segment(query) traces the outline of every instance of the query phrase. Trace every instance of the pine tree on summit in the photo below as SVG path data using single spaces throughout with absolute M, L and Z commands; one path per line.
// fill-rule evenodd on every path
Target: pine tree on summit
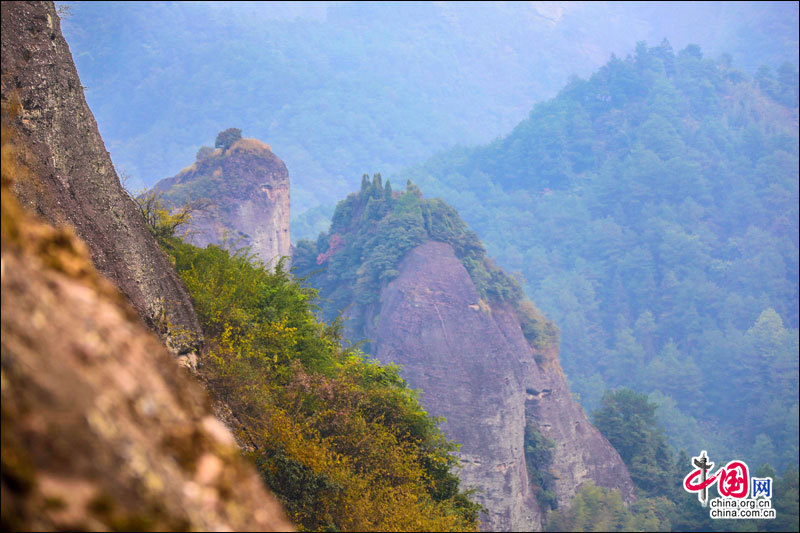
M 384 188 L 384 198 L 387 203 L 391 203 L 392 199 L 393 191 L 389 180 L 387 180 L 387 181 Z
M 242 138 L 242 130 L 238 128 L 228 128 L 217 135 L 215 143 L 215 148 L 221 148 L 226 152 L 234 143 Z

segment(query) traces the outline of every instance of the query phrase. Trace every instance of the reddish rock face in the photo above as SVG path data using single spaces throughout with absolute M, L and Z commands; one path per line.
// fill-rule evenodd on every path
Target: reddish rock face
M 403 364 L 403 376 L 413 388 L 423 389 L 422 400 L 430 414 L 447 418 L 443 428 L 448 436 L 460 444 L 461 476 L 466 487 L 474 486 L 481 490 L 477 498 L 489 511 L 482 526 L 487 530 L 540 530 L 542 517 L 528 478 L 523 447 L 526 419 L 537 426 L 541 433 L 556 443 L 551 470 L 557 478 L 555 488 L 559 505 L 566 505 L 581 485 L 589 480 L 600 486 L 619 489 L 626 500 L 632 496 L 632 482 L 622 460 L 610 444 L 588 421 L 581 407 L 572 399 L 555 353 L 539 354 L 540 364 L 523 334 L 514 310 L 498 305 L 489 307 L 482 302 L 469 275 L 448 244 L 427 241 L 408 253 L 399 266 L 399 276 L 382 289 L 379 314 L 366 322 L 373 325 L 366 335 L 375 341 L 373 351 L 379 361 Z
M 123 296 L 93 269 L 86 248 L 70 230 L 57 230 L 24 214 L 6 188 L 10 162 L 4 142 L 2 201 L 2 336 L 2 530 L 292 530 L 276 500 L 264 488 L 254 467 L 242 458 L 231 433 L 214 415 L 202 387 L 171 357 L 156 336 L 146 330 Z
M 146 329 L 126 297 L 94 268 L 88 249 L 69 226 L 57 228 L 36 219 L 22 208 L 9 188 L 16 179 L 38 179 L 25 162 L 29 154 L 23 138 L 3 119 L 0 195 L 0 265 L 2 401 L 0 530 L 291 530 L 278 503 L 264 488 L 255 469 L 241 455 L 233 436 L 214 415 L 201 385 L 176 363 L 158 338 Z
M 193 350 L 202 335 L 188 292 L 151 235 L 135 203 L 123 190 L 83 94 L 83 89 L 66 42 L 61 33 L 59 20 L 52 2 L 9 2 L 2 5 L 2 97 L 4 106 L 10 103 L 21 109 L 13 123 L 27 149 L 26 158 L 35 178 L 16 180 L 15 191 L 23 205 L 56 225 L 70 225 L 89 247 L 95 266 L 124 292 L 148 324 L 164 336 L 169 346 L 179 353 Z
M 202 247 L 211 244 L 224 244 L 234 248 L 249 247 L 257 257 L 269 265 L 279 258 L 290 255 L 290 182 L 285 164 L 264 144 L 254 139 L 241 139 L 224 152 L 220 148 L 174 177 L 163 180 L 153 187 L 172 203 L 197 202 L 202 207 L 194 213 L 185 240 Z

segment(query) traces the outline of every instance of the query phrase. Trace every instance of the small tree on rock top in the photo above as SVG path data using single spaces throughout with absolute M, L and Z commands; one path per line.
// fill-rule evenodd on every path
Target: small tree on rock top
M 228 128 L 217 135 L 215 143 L 215 148 L 221 148 L 226 151 L 237 141 L 242 138 L 242 130 L 238 128 Z

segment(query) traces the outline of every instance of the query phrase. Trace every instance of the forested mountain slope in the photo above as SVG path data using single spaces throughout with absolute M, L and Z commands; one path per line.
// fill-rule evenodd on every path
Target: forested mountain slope
M 319 203 L 326 205 L 355 188 L 362 172 L 378 168 L 387 174 L 419 161 L 455 143 L 486 142 L 511 130 L 536 102 L 555 94 L 573 74 L 586 76 L 606 62 L 611 53 L 627 54 L 638 40 L 657 42 L 667 36 L 678 48 L 697 41 L 714 57 L 727 51 L 751 73 L 762 63 L 775 68 L 797 51 L 797 6 L 789 2 L 686 3 L 592 2 L 468 2 L 336 2 L 318 4 L 167 2 L 65 2 L 72 12 L 63 23 L 90 101 L 117 168 L 131 175 L 137 189 L 176 173 L 193 157 L 198 145 L 232 123 L 269 144 L 283 157 L 293 178 L 293 211 L 298 214 Z M 315 237 L 324 227 L 314 226 L 313 219 L 293 230 L 299 236 Z
M 728 58 L 710 60 L 694 45 L 675 53 L 666 42 L 652 48 L 641 43 L 631 57 L 613 59 L 587 80 L 575 79 L 553 99 L 540 104 L 507 136 L 483 147 L 450 151 L 405 174 L 454 204 L 503 266 L 523 273 L 526 290 L 561 328 L 564 369 L 587 410 L 596 407 L 604 390 L 624 385 L 651 394 L 671 442 L 689 450 L 712 449 L 759 464 L 784 465 L 798 461 L 798 78 L 796 66 L 784 65 L 776 75 L 763 69 L 753 78 L 733 68 Z
M 159 209 L 160 215 L 153 218 L 162 245 L 188 287 L 200 317 L 207 343 L 197 373 L 214 397 L 218 413 L 233 430 L 246 455 L 254 461 L 266 485 L 276 494 L 294 523 L 305 530 L 380 531 L 468 531 L 477 529 L 479 509 L 460 483 L 454 443 L 444 438 L 436 419 L 423 410 L 416 394 L 399 375 L 399 368 L 372 362 L 343 338 L 341 324 L 320 322 L 315 315 L 316 291 L 302 285 L 283 268 L 283 262 L 270 269 L 244 249 L 234 254 L 214 244 L 201 250 L 162 230 L 171 226 L 167 211 Z

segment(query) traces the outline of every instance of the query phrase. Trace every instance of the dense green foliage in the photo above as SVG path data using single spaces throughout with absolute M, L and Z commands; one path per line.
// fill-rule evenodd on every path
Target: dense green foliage
M 772 507 L 776 510 L 776 518 L 764 520 L 714 520 L 709 517 L 709 510 L 700 505 L 696 496 L 682 490 L 675 492 L 673 497 L 641 497 L 625 507 L 618 492 L 586 484 L 580 489 L 568 508 L 549 513 L 546 531 L 771 531 L 797 531 L 800 524 L 798 520 L 798 474 L 795 468 L 787 469 L 780 478 L 767 464 L 752 473 L 759 477 L 773 477 Z M 681 483 L 683 476 L 689 471 L 690 457 L 682 453 L 675 466 L 678 474 L 674 479 L 674 483 Z
M 642 495 L 672 497 L 676 492 L 676 487 L 672 484 L 674 478 L 672 453 L 656 420 L 657 405 L 649 401 L 647 396 L 626 388 L 605 394 L 600 408 L 593 413 L 593 423 L 616 449 L 627 466 L 634 484 Z
M 556 508 L 557 502 L 553 484 L 554 476 L 550 470 L 555 442 L 542 435 L 534 421 L 529 421 L 526 425 L 524 439 L 524 453 L 527 472 L 540 508 L 544 511 Z
M 490 260 L 475 233 L 469 230 L 455 210 L 439 199 L 424 199 L 418 187 L 408 180 L 404 193 L 393 193 L 390 182 L 384 186 L 380 174 L 375 174 L 371 182 L 367 175 L 362 176 L 361 191 L 351 194 L 337 205 L 329 232 L 321 234 L 316 242 L 299 241 L 293 259 L 295 271 L 301 276 L 307 276 L 323 297 L 323 319 L 332 320 L 352 304 L 363 310 L 377 303 L 381 288 L 398 274 L 398 265 L 407 251 L 429 239 L 450 244 L 472 279 L 483 302 L 507 302 L 515 307 L 521 319 L 524 335 L 538 349 L 557 341 L 557 329 L 524 297 L 519 281 L 505 273 Z M 354 335 L 363 337 L 365 313 L 352 313 L 348 328 Z
M 775 520 L 711 520 L 707 508 L 702 507 L 695 496 L 682 489 L 683 479 L 693 468 L 689 454 L 682 450 L 675 458 L 664 437 L 662 428 L 658 425 L 656 415 L 658 405 L 649 401 L 647 396 L 627 388 L 604 394 L 601 407 L 592 414 L 593 423 L 619 452 L 629 471 L 634 482 L 637 501 L 626 511 L 619 511 L 614 527 L 619 531 L 631 528 L 630 523 L 638 524 L 634 529 L 650 530 L 703 531 L 795 531 L 798 525 L 798 479 L 796 467 L 789 467 L 780 478 L 767 463 L 750 472 L 750 476 L 774 478 L 772 502 L 777 515 Z M 591 514 L 586 514 L 587 501 L 603 502 L 615 508 L 618 496 L 607 490 L 592 487 L 582 490 L 569 509 L 552 516 L 548 526 L 552 531 L 569 525 L 597 530 L 591 521 Z M 653 521 L 649 511 L 654 511 L 658 521 Z M 717 457 L 716 464 L 721 465 L 724 461 Z
M 732 67 L 730 59 L 708 60 L 695 45 L 675 53 L 666 41 L 653 48 L 640 43 L 634 54 L 624 59 L 614 58 L 588 80 L 574 79 L 555 99 L 539 104 L 510 135 L 482 148 L 452 150 L 405 174 L 430 192 L 452 203 L 503 267 L 523 273 L 527 292 L 562 330 L 562 365 L 587 411 L 597 407 L 605 390 L 623 385 L 648 394 L 661 407 L 658 412 L 670 444 L 677 448 L 740 457 L 756 465 L 765 461 L 783 468 L 798 458 L 798 79 L 796 66 L 783 65 L 776 76 L 763 68 L 754 79 Z
M 777 65 L 797 52 L 797 5 L 790 2 L 728 5 L 724 10 L 711 3 L 580 3 L 552 5 L 525 2 L 495 3 L 440 3 L 236 2 L 223 5 L 210 2 L 72 2 L 71 16 L 61 21 L 89 101 L 116 167 L 131 173 L 137 189 L 152 186 L 159 178 L 174 175 L 202 142 L 233 123 L 271 144 L 289 168 L 293 181 L 293 213 L 300 214 L 307 208 L 345 196 L 364 169 L 378 168 L 394 172 L 458 142 L 486 142 L 512 129 L 535 103 L 556 93 L 572 74 L 588 75 L 613 53 L 628 53 L 636 40 L 668 37 L 681 46 L 698 41 L 715 56 L 725 50 L 752 72 L 762 63 Z M 316 237 L 317 233 L 297 233 L 302 227 L 291 229 L 294 236 Z
M 222 131 L 217 135 L 215 142 L 215 148 L 222 148 L 223 150 L 227 150 L 237 141 L 242 138 L 242 130 L 237 128 L 229 128 Z
M 671 508 L 670 502 L 663 498 L 652 498 L 641 499 L 628 506 L 623 501 L 618 491 L 601 488 L 587 483 L 578 492 L 567 509 L 560 509 L 549 514 L 546 529 L 548 531 L 671 531 L 668 515 Z
M 480 508 L 461 491 L 456 473 L 455 445 L 446 440 L 433 419 L 419 405 L 416 392 L 406 387 L 396 366 L 381 366 L 353 348 L 343 348 L 340 323 L 322 324 L 314 315 L 316 291 L 305 287 L 285 271 L 281 262 L 271 271 L 242 251 L 233 254 L 219 247 L 198 248 L 157 231 L 161 245 L 171 258 L 192 296 L 206 336 L 206 350 L 201 359 L 199 371 L 248 454 L 252 457 L 268 486 L 278 496 L 293 521 L 303 530 L 475 530 Z M 171 224 L 170 218 L 158 215 L 152 218 L 156 225 Z

